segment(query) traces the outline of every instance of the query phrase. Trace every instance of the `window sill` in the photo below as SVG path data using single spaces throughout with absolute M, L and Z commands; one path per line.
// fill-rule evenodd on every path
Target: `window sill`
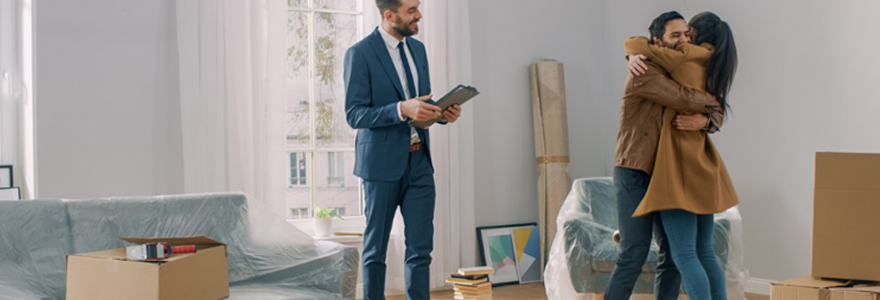
M 332 231 L 337 232 L 363 232 L 366 226 L 366 218 L 363 216 L 347 216 L 344 220 L 334 219 L 333 224 Z M 314 236 L 314 225 L 312 217 L 305 219 L 287 219 L 288 222 L 307 234 Z M 350 236 L 332 236 L 328 238 L 353 238 Z M 317 238 L 315 239 L 328 240 L 333 240 L 326 238 Z M 362 240 L 364 237 L 356 236 L 354 237 Z
M 331 236 L 329 237 L 312 237 L 316 240 L 321 241 L 331 241 L 339 243 L 348 245 L 362 243 L 364 238 L 361 236 Z

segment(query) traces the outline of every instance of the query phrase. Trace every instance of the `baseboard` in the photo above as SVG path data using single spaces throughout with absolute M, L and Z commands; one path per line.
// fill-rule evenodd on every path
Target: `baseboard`
M 771 285 L 774 281 L 765 279 L 757 278 L 751 278 L 745 282 L 744 287 L 745 292 L 747 293 L 763 295 L 770 295 Z

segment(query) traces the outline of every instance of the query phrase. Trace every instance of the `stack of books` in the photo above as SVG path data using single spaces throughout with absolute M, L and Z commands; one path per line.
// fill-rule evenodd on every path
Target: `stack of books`
M 454 290 L 454 299 L 459 300 L 492 300 L 492 284 L 489 280 L 489 275 L 494 273 L 494 269 L 490 267 L 473 267 L 471 268 L 460 268 L 457 273 L 452 274 L 451 277 L 446 279 L 446 282 L 453 284 Z

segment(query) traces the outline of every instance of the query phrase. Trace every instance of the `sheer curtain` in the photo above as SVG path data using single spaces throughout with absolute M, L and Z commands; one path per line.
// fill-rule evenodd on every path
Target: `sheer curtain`
M 445 279 L 460 267 L 474 266 L 475 261 L 476 240 L 474 214 L 473 159 L 473 113 L 466 104 L 462 117 L 455 123 L 447 126 L 436 125 L 431 128 L 431 152 L 435 170 L 435 183 L 437 193 L 434 222 L 435 226 L 433 260 L 431 266 L 431 288 L 445 287 Z M 472 81 L 470 27 L 468 4 L 466 0 L 423 0 L 421 8 L 424 17 L 420 24 L 420 33 L 415 37 L 426 44 L 432 89 L 435 100 L 459 84 L 471 85 Z M 400 294 L 404 289 L 404 224 L 398 210 L 394 223 L 388 248 L 386 294 Z M 381 20 L 373 0 L 364 1 L 365 27 L 371 29 L 380 24 Z
M 185 191 L 189 193 L 227 191 L 242 191 L 249 195 L 250 205 L 283 218 L 283 209 L 287 160 L 284 145 L 285 138 L 284 117 L 286 109 L 284 102 L 286 6 L 285 1 L 265 0 L 190 0 L 177 2 L 177 27 L 179 55 Z
M 244 190 L 255 201 L 281 216 L 283 209 L 287 160 L 284 147 L 285 133 L 284 115 L 286 110 L 284 86 L 286 59 L 285 44 L 286 5 L 284 1 L 256 0 L 203 1 L 179 1 L 177 5 L 177 21 L 180 64 L 185 188 L 187 192 L 226 191 Z M 431 288 L 444 287 L 445 279 L 460 267 L 473 265 L 475 261 L 476 238 L 474 229 L 473 162 L 473 113 L 465 106 L 463 117 L 450 126 L 434 126 L 431 130 L 437 194 Z M 426 44 L 434 93 L 437 98 L 456 85 L 471 83 L 469 18 L 467 1 L 463 0 L 425 0 L 422 4 L 424 18 L 418 38 Z M 398 212 L 388 250 L 387 290 L 390 295 L 404 291 L 403 259 L 404 255 L 403 222 Z M 364 6 L 365 33 L 369 34 L 381 21 L 373 0 L 360 0 Z

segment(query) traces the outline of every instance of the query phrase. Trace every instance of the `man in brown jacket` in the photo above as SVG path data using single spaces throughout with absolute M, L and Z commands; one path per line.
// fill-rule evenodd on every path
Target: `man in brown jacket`
M 668 77 L 664 69 L 655 64 L 632 59 L 630 66 L 630 76 L 625 85 L 620 114 L 620 124 L 615 155 L 614 183 L 617 198 L 621 253 L 611 274 L 604 295 L 606 300 L 624 300 L 629 299 L 649 253 L 653 232 L 660 245 L 660 259 L 657 269 L 654 288 L 655 300 L 676 300 L 680 291 L 681 281 L 680 275 L 669 254 L 669 247 L 659 219 L 659 214 L 650 214 L 646 216 L 633 218 L 633 214 L 644 196 L 650 182 L 660 134 L 663 110 L 668 108 L 683 112 L 670 125 L 679 130 L 701 130 L 714 133 L 720 127 L 723 117 L 713 112 L 712 107 L 717 107 L 718 103 L 712 95 L 683 87 Z M 672 11 L 662 14 L 654 19 L 650 28 L 651 41 L 672 48 L 689 41 L 686 34 L 688 27 L 680 13 Z

